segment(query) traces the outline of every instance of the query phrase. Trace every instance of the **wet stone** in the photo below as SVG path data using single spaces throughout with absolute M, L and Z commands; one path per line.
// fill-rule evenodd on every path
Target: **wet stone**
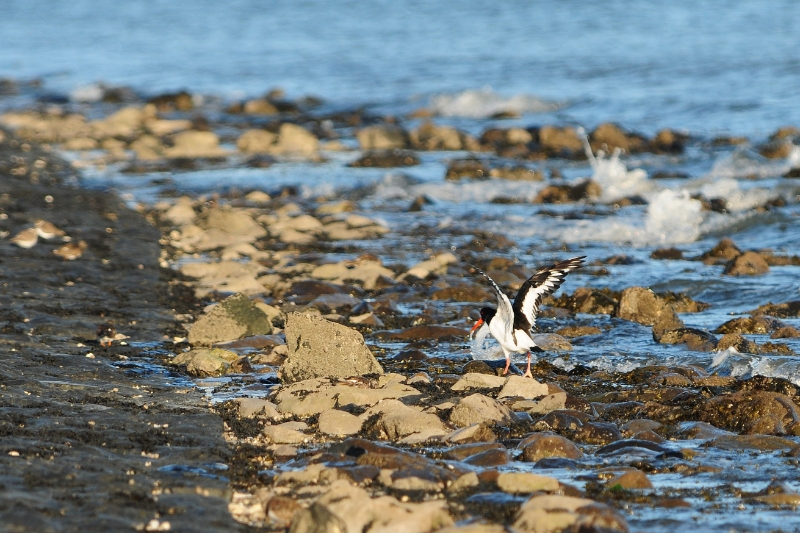
M 761 275 L 769 272 L 769 266 L 766 260 L 760 254 L 751 251 L 747 251 L 731 260 L 727 263 L 723 272 L 724 274 L 733 276 L 748 275 Z
M 657 341 L 663 344 L 686 344 L 689 349 L 696 351 L 709 352 L 714 350 L 717 346 L 717 338 L 711 333 L 695 328 L 689 328 L 681 327 L 681 328 L 665 331 Z
M 625 439 L 613 442 L 600 448 L 595 451 L 595 456 L 618 456 L 628 454 L 639 455 L 643 453 L 646 455 L 659 455 L 664 454 L 667 456 L 682 457 L 681 452 L 676 452 L 660 444 L 644 440 Z
M 462 428 L 460 428 L 442 437 L 442 441 L 448 443 L 489 443 L 494 442 L 498 437 L 487 424 L 479 423 Z
M 522 460 L 528 462 L 535 462 L 547 458 L 556 458 L 579 459 L 583 457 L 583 452 L 572 442 L 567 438 L 557 435 L 545 433 L 536 433 L 522 440 L 518 446 L 522 451 Z
M 496 370 L 484 361 L 478 360 L 469 361 L 462 369 L 463 374 L 474 373 L 493 375 L 496 375 Z
M 614 488 L 618 486 L 623 489 L 631 490 L 644 489 L 652 489 L 653 485 L 645 473 L 639 470 L 631 470 L 613 478 L 607 482 L 607 487 Z
M 463 459 L 463 462 L 469 465 L 483 467 L 501 466 L 509 463 L 510 460 L 508 451 L 503 448 L 492 448 Z
M 758 345 L 754 342 L 741 336 L 737 333 L 729 333 L 722 336 L 717 344 L 717 350 L 724 351 L 730 348 L 735 348 L 738 353 L 749 353 L 756 354 L 759 352 Z
M 446 449 L 442 452 L 442 456 L 447 459 L 456 460 L 462 460 L 466 458 L 491 449 L 506 449 L 501 443 L 477 442 L 479 443 L 465 444 Z
M 614 424 L 603 422 L 586 422 L 574 432 L 573 438 L 581 443 L 599 445 L 604 445 L 622 439 L 622 435 Z

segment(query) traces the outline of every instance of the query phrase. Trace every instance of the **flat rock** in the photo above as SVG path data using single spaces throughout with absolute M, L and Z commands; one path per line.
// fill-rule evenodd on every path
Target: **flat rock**
M 266 437 L 267 441 L 276 444 L 300 444 L 310 439 L 309 435 L 307 435 L 298 430 L 292 421 L 286 423 L 277 425 L 267 426 L 263 429 L 262 433 Z
M 375 374 L 383 374 L 383 370 L 364 342 L 362 334 L 353 329 L 313 315 L 297 313 L 289 313 L 286 320 L 285 335 L 287 340 L 288 356 L 279 371 L 279 376 L 283 382 L 288 383 L 310 378 L 321 377 L 342 378 Z
M 319 415 L 318 422 L 318 428 L 321 433 L 331 436 L 348 436 L 356 434 L 362 429 L 363 422 L 360 418 L 356 416 L 341 410 L 332 409 L 323 412 Z
M 191 345 L 208 345 L 220 342 L 230 341 L 249 336 L 270 334 L 272 330 L 272 325 L 267 315 L 262 311 L 246 296 L 242 294 L 236 294 L 227 298 L 199 317 L 197 321 L 189 327 L 188 340 Z
M 452 410 L 449 419 L 452 424 L 459 427 L 464 427 L 481 423 L 510 424 L 515 420 L 512 412 L 507 407 L 493 399 L 481 394 L 476 393 L 461 399 Z
M 547 385 L 539 382 L 534 379 L 526 378 L 519 376 L 509 376 L 506 380 L 501 391 L 498 393 L 498 399 L 510 397 L 517 397 L 525 399 L 534 399 L 549 395 L 549 389 Z
M 467 373 L 460 378 L 456 383 L 452 385 L 451 390 L 456 391 L 466 390 L 474 388 L 479 389 L 498 389 L 506 384 L 506 378 L 500 376 L 484 374 L 485 373 Z
M 239 416 L 247 418 L 250 417 L 254 417 L 272 419 L 278 419 L 282 417 L 281 413 L 279 413 L 275 404 L 267 400 L 259 398 L 240 398 L 235 400 L 239 407 Z
M 557 479 L 550 477 L 524 472 L 501 472 L 496 481 L 498 488 L 504 492 L 515 494 L 529 494 L 537 491 L 554 492 L 559 489 L 559 483 Z

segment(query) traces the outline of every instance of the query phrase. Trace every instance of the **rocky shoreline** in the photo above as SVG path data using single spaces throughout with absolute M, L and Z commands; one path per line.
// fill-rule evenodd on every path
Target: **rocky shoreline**
M 456 250 L 432 245 L 423 261 L 406 264 L 392 251 L 369 246 L 390 232 L 379 220 L 358 213 L 352 200 L 274 195 L 259 190 L 165 200 L 135 213 L 113 195 L 74 188 L 78 180 L 45 142 L 103 154 L 75 166 L 127 163 L 132 171 L 211 165 L 229 154 L 207 124 L 157 115 L 194 104 L 177 95 L 95 121 L 57 113 L 4 115 L 4 123 L 18 128 L 0 137 L 1 202 L 4 291 L 0 337 L 5 345 L 1 387 L 3 466 L 0 520 L 9 531 L 136 530 L 396 531 L 493 533 L 504 531 L 627 531 L 646 527 L 645 516 L 712 514 L 740 508 L 784 516 L 800 505 L 800 494 L 782 480 L 762 475 L 755 490 L 719 488 L 742 480 L 730 473 L 730 463 L 743 453 L 768 456 L 774 470 L 796 465 L 800 447 L 800 388 L 782 378 L 720 376 L 693 365 L 645 366 L 625 373 L 597 370 L 576 364 L 569 371 L 542 360 L 533 367 L 534 380 L 501 376 L 493 361 L 471 361 L 465 337 L 481 303 L 493 299 L 471 266 L 486 270 L 505 290 L 514 291 L 533 271 L 502 256 L 511 244 L 502 234 L 468 234 Z M 796 355 L 783 340 L 800 336 L 798 329 L 782 320 L 800 317 L 798 301 L 765 306 L 706 330 L 686 326 L 678 314 L 700 312 L 706 303 L 633 285 L 618 293 L 585 286 L 547 300 L 543 316 L 560 320 L 538 339 L 544 349 L 568 355 L 574 343 L 597 343 L 607 331 L 575 315 L 613 317 L 611 328 L 634 327 L 660 344 L 680 344 L 696 352 Z M 424 126 L 408 131 L 394 125 L 357 123 L 356 139 L 364 154 L 353 166 L 403 166 L 415 163 L 413 150 L 481 150 L 521 160 L 582 157 L 584 144 L 572 128 L 486 130 L 479 140 L 453 128 Z M 330 151 L 338 140 L 320 125 L 306 128 L 284 121 L 238 133 L 234 143 L 250 165 L 270 165 L 278 158 L 317 158 L 322 141 Z M 653 251 L 653 260 L 690 259 L 717 267 L 721 276 L 755 276 L 775 266 L 798 265 L 798 257 L 740 248 L 727 239 L 692 259 L 673 247 Z M 669 131 L 647 140 L 608 124 L 589 135 L 595 148 L 678 152 L 687 139 Z M 446 179 L 545 179 L 535 172 L 466 158 L 451 163 Z M 85 246 L 74 260 L 54 253 L 64 237 L 47 239 L 26 249 L 11 239 L 45 219 Z M 541 191 L 537 203 L 563 203 L 600 195 L 588 181 L 577 186 L 555 184 Z M 266 98 L 227 111 L 251 116 L 298 113 Z M 410 249 L 441 238 L 437 228 L 399 235 Z M 129 338 L 104 347 L 97 339 L 97 326 L 108 323 Z M 626 256 L 591 261 L 591 276 L 626 260 Z M 236 399 L 211 405 L 195 384 L 219 400 L 228 390 Z M 744 336 L 770 333 L 772 340 L 758 343 Z M 769 142 L 789 147 L 790 132 Z

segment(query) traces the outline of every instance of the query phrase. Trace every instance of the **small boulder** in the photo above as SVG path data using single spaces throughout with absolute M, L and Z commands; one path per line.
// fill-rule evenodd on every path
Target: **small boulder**
M 321 377 L 342 378 L 374 374 L 383 374 L 383 370 L 364 342 L 363 337 L 358 331 L 313 315 L 297 313 L 289 313 L 286 320 L 285 335 L 287 340 L 288 356 L 279 371 L 279 375 L 284 384 L 311 378 Z
M 733 276 L 746 275 L 761 275 L 769 272 L 769 266 L 766 260 L 758 253 L 751 251 L 747 251 L 731 260 L 727 263 L 723 272 L 724 274 Z
M 573 459 L 578 459 L 582 458 L 584 454 L 573 442 L 566 438 L 561 436 L 549 433 L 535 433 L 522 441 L 517 447 L 522 450 L 521 460 L 528 462 L 535 462 L 541 459 L 553 457 Z
M 389 150 L 406 148 L 408 144 L 408 135 L 401 127 L 389 124 L 369 126 L 360 130 L 356 133 L 356 137 L 362 150 Z
M 172 364 L 185 366 L 188 374 L 197 377 L 214 377 L 226 374 L 230 371 L 231 365 L 237 361 L 240 357 L 234 352 L 218 348 L 212 349 L 199 348 L 182 353 L 173 358 Z
M 261 310 L 246 296 L 242 294 L 236 294 L 227 298 L 199 317 L 197 321 L 189 328 L 188 340 L 191 345 L 208 345 L 220 342 L 230 341 L 253 335 L 266 335 L 271 333 L 272 326 L 268 316 Z
M 481 423 L 510 424 L 514 421 L 513 413 L 504 405 L 489 397 L 476 393 L 461 399 L 452 410 L 449 419 L 452 424 L 458 427 L 464 427 Z

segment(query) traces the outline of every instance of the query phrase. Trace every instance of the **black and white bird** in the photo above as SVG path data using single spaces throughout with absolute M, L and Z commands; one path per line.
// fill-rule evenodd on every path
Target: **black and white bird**
M 535 324 L 536 317 L 543 298 L 558 289 L 564 281 L 569 272 L 580 267 L 586 256 L 581 256 L 562 261 L 541 269 L 523 283 L 512 305 L 509 299 L 489 276 L 482 271 L 477 270 L 489 280 L 497 296 L 497 308 L 485 307 L 480 310 L 480 318 L 471 329 L 470 337 L 481 327 L 488 328 L 489 332 L 499 343 L 504 353 L 506 360 L 504 375 L 508 373 L 512 353 L 527 353 L 527 367 L 524 376 L 531 377 L 531 349 L 538 349 L 531 335 L 531 331 Z

